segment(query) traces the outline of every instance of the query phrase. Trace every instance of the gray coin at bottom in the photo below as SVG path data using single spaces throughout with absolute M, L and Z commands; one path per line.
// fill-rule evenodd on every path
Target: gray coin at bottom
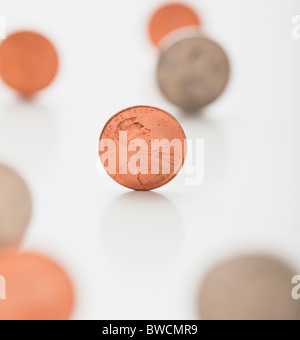
M 30 193 L 23 179 L 15 172 L 11 169 L 5 166 L 0 164 L 0 246 L 4 246 L 12 244 L 16 244 L 20 242 L 25 232 L 30 220 L 32 207 Z
M 293 300 L 292 295 L 292 279 L 295 275 L 292 269 L 283 263 L 270 257 L 262 256 L 250 256 L 236 259 L 230 262 L 224 263 L 213 269 L 206 278 L 201 290 L 200 297 L 200 314 L 202 319 L 207 320 L 300 320 L 300 301 Z
M 186 38 L 174 44 L 161 53 L 157 68 L 157 78 L 158 84 L 162 92 L 169 101 L 187 111 L 195 111 L 211 103 L 221 95 L 225 88 L 228 82 L 230 73 L 230 67 L 228 58 L 223 49 L 215 42 L 205 37 L 200 36 Z

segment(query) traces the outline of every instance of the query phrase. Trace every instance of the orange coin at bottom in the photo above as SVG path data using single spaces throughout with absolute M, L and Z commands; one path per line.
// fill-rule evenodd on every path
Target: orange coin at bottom
M 70 318 L 74 304 L 74 293 L 72 284 L 69 278 L 63 269 L 53 261 L 43 256 L 32 253 L 24 253 L 18 254 L 10 253 L 0 256 L 0 288 L 2 295 L 0 298 L 0 320 L 65 320 Z
M 43 89 L 49 85 L 54 79 L 57 73 L 58 67 L 58 56 L 55 48 L 51 42 L 46 38 L 38 33 L 27 31 L 20 31 L 9 36 L 4 40 L 0 46 L 0 74 L 5 83 L 12 88 L 16 90 L 23 95 L 30 96 Z

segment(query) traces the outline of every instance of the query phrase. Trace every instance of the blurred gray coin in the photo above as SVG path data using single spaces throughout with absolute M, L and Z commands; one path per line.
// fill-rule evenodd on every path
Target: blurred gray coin
M 5 166 L 0 164 L 0 246 L 4 246 L 19 243 L 21 240 L 25 232 L 30 220 L 32 207 L 30 193 L 25 183 L 21 177 L 11 169 Z
M 229 80 L 230 70 L 229 60 L 221 47 L 213 41 L 205 37 L 200 36 L 198 37 L 192 37 L 184 39 L 174 44 L 162 52 L 157 69 L 157 78 L 160 89 L 169 101 L 187 111 L 195 111 L 209 104 L 219 97 L 225 88 Z
M 288 266 L 272 258 L 263 256 L 251 256 L 237 259 L 220 265 L 211 271 L 207 277 L 203 285 L 200 296 L 200 310 L 201 318 L 205 320 L 300 320 L 300 301 L 294 301 L 291 294 L 292 290 L 291 280 L 295 274 Z

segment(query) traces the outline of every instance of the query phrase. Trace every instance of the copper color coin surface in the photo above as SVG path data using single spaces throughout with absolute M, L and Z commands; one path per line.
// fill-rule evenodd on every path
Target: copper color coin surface
M 26 31 L 22 31 L 13 34 L 7 37 L 0 46 L 0 75 L 6 84 L 20 93 L 26 96 L 32 95 L 48 86 L 54 79 L 57 73 L 58 67 L 58 55 L 52 43 L 45 37 L 37 33 Z
M 0 300 L 0 320 L 66 320 L 70 318 L 73 310 L 74 302 L 74 293 L 72 284 L 69 278 L 63 269 L 51 260 L 43 256 L 32 253 L 24 253 L 18 254 L 8 253 L 0 257 L 0 270 L 1 276 L 5 278 L 6 294 L 6 300 Z
M 139 191 L 146 191 L 158 188 L 168 183 L 175 177 L 182 167 L 185 159 L 186 141 L 185 134 L 181 126 L 175 118 L 170 114 L 158 108 L 147 106 L 139 106 L 126 109 L 113 116 L 106 124 L 101 134 L 99 144 L 99 153 L 101 161 L 109 175 L 118 183 L 128 188 Z M 109 148 L 105 148 L 107 141 L 112 141 L 116 148 L 116 152 L 111 154 L 109 163 L 108 156 L 108 152 Z M 162 143 L 165 147 L 158 147 L 157 141 Z
M 0 247 L 12 244 L 19 243 L 22 239 L 30 220 L 32 208 L 31 198 L 29 190 L 22 178 L 13 170 L 5 166 L 0 164 Z
M 184 4 L 178 3 L 171 3 L 163 6 L 156 11 L 151 18 L 149 25 L 149 34 L 152 41 L 154 45 L 158 46 L 163 39 L 170 33 L 178 29 L 186 27 L 198 27 L 201 25 L 201 21 L 193 9 L 188 6 Z
M 213 41 L 203 36 L 185 38 L 175 43 L 161 53 L 157 68 L 157 78 L 158 84 L 162 92 L 169 101 L 183 109 L 189 111 L 196 111 L 212 102 L 221 95 L 229 80 L 230 70 L 229 60 L 221 47 Z
M 209 320 L 300 320 L 300 301 L 293 300 L 291 292 L 293 287 L 291 283 L 295 273 L 285 264 L 277 260 L 270 257 L 255 255 L 257 256 L 242 257 L 222 264 L 212 270 L 206 278 L 201 291 L 200 298 L 200 314 L 202 319 Z

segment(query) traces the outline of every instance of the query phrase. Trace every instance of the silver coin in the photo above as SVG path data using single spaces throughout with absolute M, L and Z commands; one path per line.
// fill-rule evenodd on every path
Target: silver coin
M 281 262 L 269 257 L 261 256 L 252 256 L 236 259 L 230 262 L 224 263 L 213 269 L 206 278 L 201 290 L 200 299 L 200 314 L 202 319 L 207 320 L 300 320 L 300 301 L 293 300 L 292 295 L 292 279 L 295 274 L 288 266 Z
M 12 244 L 18 244 L 22 239 L 30 220 L 32 207 L 30 192 L 22 178 L 15 172 L 11 169 L 1 164 L 0 165 L 0 246 L 4 246 Z
M 213 41 L 205 37 L 198 36 L 186 38 L 177 42 L 161 53 L 157 68 L 157 78 L 158 84 L 162 92 L 169 101 L 183 109 L 189 111 L 195 111 L 211 103 L 222 94 L 229 80 L 230 70 L 229 60 L 221 47 Z

